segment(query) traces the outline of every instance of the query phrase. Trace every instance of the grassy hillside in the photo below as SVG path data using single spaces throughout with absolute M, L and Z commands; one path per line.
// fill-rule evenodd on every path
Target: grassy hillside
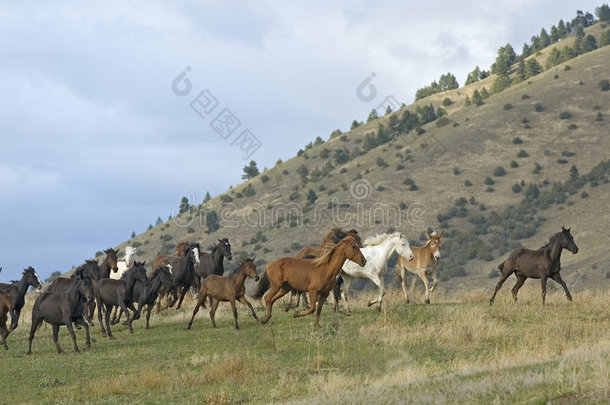
M 397 293 L 390 293 L 386 312 L 371 311 L 361 300 L 350 317 L 324 309 L 319 331 L 312 330 L 312 318 L 294 319 L 279 306 L 269 324 L 261 326 L 249 316 L 246 306 L 239 306 L 241 331 L 234 331 L 230 305 L 221 305 L 216 318 L 218 329 L 212 328 L 206 311 L 201 311 L 191 331 L 185 329 L 192 310 L 166 311 L 153 317 L 151 330 L 143 330 L 143 320 L 136 321 L 132 336 L 123 325 L 115 327 L 116 340 L 101 338 L 98 325 L 92 329 L 93 346 L 78 356 L 71 353 L 71 341 L 64 327 L 60 330 L 60 343 L 68 353 L 56 355 L 49 325 L 40 328 L 33 343 L 33 355 L 25 356 L 29 322 L 25 322 L 9 338 L 10 351 L 2 351 L 2 403 L 198 403 L 215 404 L 244 402 L 259 403 L 467 403 L 602 403 L 609 398 L 610 328 L 607 307 L 610 297 L 607 292 L 591 291 L 577 295 L 570 304 L 560 291 L 549 293 L 546 307 L 541 307 L 538 287 L 525 285 L 517 308 L 505 294 L 490 308 L 487 291 L 479 290 L 440 297 L 442 304 L 405 306 Z M 78 342 L 83 346 L 84 332 L 77 331 Z
M 278 257 L 291 255 L 302 246 L 317 243 L 334 224 L 357 229 L 365 236 L 394 229 L 402 230 L 415 245 L 425 230 L 442 228 L 447 230 L 440 270 L 444 287 L 451 288 L 461 284 L 493 286 L 492 271 L 508 250 L 521 246 L 538 248 L 563 225 L 570 226 L 581 251 L 577 256 L 564 256 L 565 277 L 574 288 L 610 286 L 610 275 L 602 264 L 609 259 L 605 228 L 609 216 L 605 207 L 610 190 L 605 177 L 592 182 L 583 176 L 608 157 L 610 125 L 610 93 L 600 90 L 599 81 L 610 78 L 607 62 L 610 58 L 610 47 L 606 46 L 568 61 L 485 99 L 482 106 L 466 106 L 463 100 L 477 89 L 490 88 L 494 75 L 465 87 L 434 95 L 310 148 L 197 207 L 126 242 L 138 247 L 139 256 L 151 261 L 158 252 L 169 253 L 181 239 L 197 240 L 206 246 L 223 237 L 230 238 L 236 258 L 256 255 L 259 266 Z M 406 110 L 412 112 L 431 104 L 436 110 L 447 97 L 451 102 L 444 117 L 407 132 L 399 128 Z M 554 202 L 534 201 L 527 214 L 507 211 L 508 207 L 517 206 L 526 199 L 527 188 L 535 184 L 542 194 L 555 190 L 554 183 L 562 183 L 564 197 Z M 567 190 L 573 165 L 584 183 L 575 190 Z M 216 213 L 221 229 L 208 233 L 207 219 Z M 386 138 L 380 146 L 367 147 L 379 132 L 381 124 Z M 550 47 L 533 56 L 543 63 Z M 586 30 L 598 36 L 602 30 L 597 23 Z M 340 150 L 347 156 L 345 163 L 338 160 Z M 482 216 L 486 226 L 474 225 Z M 553 46 L 568 44 L 571 37 Z M 500 165 L 506 174 L 496 171 Z

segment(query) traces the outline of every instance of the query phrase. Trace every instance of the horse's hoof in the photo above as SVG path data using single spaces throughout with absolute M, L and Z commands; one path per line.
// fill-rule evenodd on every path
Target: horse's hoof
M 425 302 L 426 304 L 430 304 L 430 299 L 426 299 Z
M 33 352 L 29 351 L 25 354 L 28 355 L 32 355 L 32 353 Z
M 375 303 L 373 302 L 368 302 L 367 305 L 367 307 L 369 307 L 373 305 Z

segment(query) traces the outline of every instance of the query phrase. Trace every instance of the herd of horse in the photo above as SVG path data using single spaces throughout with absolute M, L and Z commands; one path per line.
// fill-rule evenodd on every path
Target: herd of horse
M 94 260 L 88 260 L 74 271 L 70 277 L 58 277 L 36 297 L 32 310 L 32 319 L 27 353 L 31 354 L 35 332 L 44 320 L 52 325 L 53 339 L 59 354 L 63 351 L 58 342 L 59 327 L 65 324 L 72 339 L 75 352 L 79 352 L 73 325 L 85 329 L 86 347 L 91 347 L 90 328 L 96 309 L 102 336 L 113 338 L 111 324 L 119 323 L 123 312 L 126 317 L 125 324 L 133 334 L 133 321 L 140 318 L 142 310 L 146 308 L 146 330 L 154 305 L 160 305 L 162 296 L 168 298 L 168 306 L 179 309 L 187 292 L 193 288 L 199 293 L 188 326 L 190 330 L 199 308 L 206 308 L 206 299 L 211 306 L 210 315 L 212 326 L 216 328 L 215 313 L 220 302 L 230 302 L 233 311 L 234 327 L 238 329 L 236 302 L 248 305 L 254 320 L 260 320 L 246 296 L 245 280 L 249 277 L 256 281 L 256 290 L 251 296 L 255 299 L 263 299 L 266 311 L 259 323 L 266 324 L 271 317 L 274 303 L 288 293 L 302 297 L 306 308 L 293 314 L 298 317 L 314 314 L 314 327 L 318 327 L 321 310 L 332 290 L 335 312 L 340 298 L 344 302 L 346 314 L 351 313 L 348 303 L 348 293 L 354 278 L 369 278 L 378 288 L 379 294 L 367 304 L 381 309 L 385 290 L 383 277 L 387 270 L 387 262 L 394 253 L 398 253 L 397 274 L 404 293 L 405 301 L 409 302 L 405 281 L 407 271 L 414 274 L 410 290 L 413 295 L 417 274 L 425 285 L 425 303 L 430 303 L 429 293 L 437 287 L 436 264 L 441 258 L 441 233 L 426 233 L 427 241 L 422 247 L 411 247 L 405 235 L 399 232 L 380 234 L 362 240 L 357 231 L 332 228 L 319 245 L 302 248 L 295 257 L 284 257 L 268 263 L 259 276 L 254 258 L 243 259 L 234 274 L 224 276 L 224 259 L 232 260 L 231 246 L 227 238 L 220 239 L 206 252 L 202 251 L 198 242 L 182 242 L 177 246 L 175 255 L 159 255 L 153 262 L 153 272 L 148 277 L 144 261 L 135 260 L 135 248 L 127 247 L 124 261 L 117 260 L 119 251 L 111 248 L 104 250 L 106 256 L 100 265 Z M 551 236 L 549 242 L 537 250 L 521 249 L 512 252 L 498 267 L 502 274 L 490 301 L 491 305 L 505 280 L 513 273 L 518 279 L 511 292 L 515 301 L 519 290 L 527 278 L 541 279 L 543 305 L 546 295 L 546 282 L 549 277 L 562 286 L 569 301 L 573 298 L 560 275 L 560 259 L 563 248 L 576 255 L 578 249 L 568 228 L 562 227 L 561 231 Z M 34 269 L 30 266 L 23 271 L 21 280 L 0 284 L 0 335 L 3 345 L 7 350 L 6 338 L 18 325 L 28 287 L 39 289 L 43 286 Z M 120 311 L 110 322 L 113 308 Z M 432 287 L 428 286 L 428 275 L 433 277 Z M 10 314 L 10 327 L 6 326 Z

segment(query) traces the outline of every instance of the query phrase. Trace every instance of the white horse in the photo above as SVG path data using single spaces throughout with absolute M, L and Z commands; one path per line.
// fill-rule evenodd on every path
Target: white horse
M 120 280 L 125 272 L 131 267 L 135 258 L 136 248 L 129 246 L 127 248 L 126 246 L 124 261 L 117 262 L 118 272 L 111 272 L 110 277 L 111 279 Z
M 366 259 L 366 265 L 363 267 L 347 259 L 340 274 L 344 281 L 343 288 L 341 294 L 347 314 L 351 313 L 347 303 L 347 294 L 354 278 L 367 278 L 374 282 L 379 288 L 379 294 L 376 299 L 369 301 L 368 306 L 378 303 L 381 310 L 382 299 L 385 293 L 384 288 L 383 276 L 387 270 L 387 263 L 394 250 L 400 255 L 409 258 L 414 258 L 413 253 L 405 236 L 401 232 L 396 232 L 391 234 L 381 234 L 365 239 L 361 251 Z

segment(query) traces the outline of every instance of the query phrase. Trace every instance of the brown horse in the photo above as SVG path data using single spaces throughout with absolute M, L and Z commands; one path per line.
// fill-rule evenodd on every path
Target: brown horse
M 233 312 L 235 324 L 235 329 L 239 329 L 235 301 L 238 301 L 248 306 L 251 311 L 254 318 L 258 320 L 256 313 L 250 302 L 245 297 L 245 287 L 244 285 L 246 277 L 251 277 L 258 282 L 259 278 L 254 260 L 248 258 L 242 260 L 240 268 L 233 274 L 228 276 L 210 275 L 205 278 L 202 283 L 197 302 L 193 311 L 192 317 L 188 325 L 188 329 L 191 328 L 194 318 L 200 307 L 205 307 L 205 300 L 207 296 L 211 296 L 213 300 L 212 306 L 210 312 L 210 316 L 213 327 L 216 327 L 214 316 L 220 301 L 230 302 Z
M 399 254 L 397 266 L 398 271 L 398 278 L 400 282 L 404 293 L 405 300 L 408 304 L 409 300 L 406 288 L 406 271 L 418 275 L 423 282 L 425 287 L 425 303 L 430 304 L 429 293 L 433 292 L 438 283 L 436 272 L 436 263 L 441 257 L 440 251 L 441 243 L 440 239 L 445 231 L 441 231 L 440 235 L 435 232 L 431 234 L 425 233 L 428 239 L 427 243 L 421 247 L 411 247 L 414 257 L 411 261 Z M 427 276 L 430 272 L 432 274 L 433 284 L 429 289 Z M 417 280 L 413 275 L 411 286 L 411 293 L 413 296 L 415 285 Z
M 309 258 L 309 259 L 318 257 L 342 239 L 349 235 L 355 238 L 359 248 L 363 247 L 361 238 L 356 230 L 352 229 L 346 232 L 341 227 L 337 227 L 331 229 L 326 235 L 320 245 L 316 246 L 307 246 L 302 248 L 295 256 L 297 258 Z M 293 308 L 292 301 L 293 296 L 297 296 L 296 308 L 297 306 L 298 308 L 301 295 L 305 306 L 308 306 L 306 294 L 307 293 L 294 290 L 291 291 L 290 300 L 286 308 L 286 312 Z M 333 291 L 335 298 L 335 302 L 338 302 L 339 294 Z
M 154 260 L 152 268 L 153 272 L 160 267 L 161 263 L 169 263 L 169 259 L 170 260 L 174 258 L 179 258 L 183 257 L 189 245 L 189 241 L 180 241 L 176 247 L 175 255 L 171 255 L 161 254 L 157 256 Z
M 335 285 L 337 277 L 347 259 L 364 266 L 367 262 L 362 253 L 354 236 L 347 236 L 319 257 L 313 260 L 294 258 L 282 258 L 270 263 L 266 266 L 264 274 L 268 278 L 270 289 L 265 298 L 266 304 L 266 314 L 260 323 L 266 323 L 270 319 L 273 303 L 293 289 L 309 292 L 310 302 L 310 307 L 294 314 L 295 318 L 315 313 L 314 327 L 318 327 L 320 313 L 328 295 Z
M 6 343 L 6 338 L 9 333 L 6 323 L 8 318 L 7 313 L 11 310 L 11 317 L 14 307 L 13 301 L 11 295 L 5 294 L 0 293 L 0 336 L 2 339 L 2 344 L 7 351 L 8 347 Z
M 566 294 L 567 299 L 571 302 L 572 298 L 566 284 L 560 275 L 561 266 L 560 262 L 561 250 L 566 249 L 575 254 L 578 252 L 578 248 L 574 241 L 569 228 L 562 227 L 561 232 L 553 235 L 547 244 L 537 250 L 531 250 L 522 248 L 512 252 L 506 260 L 501 264 L 498 267 L 501 272 L 501 277 L 490 300 L 490 305 L 493 304 L 496 295 L 504 282 L 513 273 L 517 276 L 517 281 L 512 290 L 512 294 L 516 303 L 517 300 L 517 293 L 528 277 L 541 280 L 542 296 L 542 304 L 545 304 L 547 278 L 550 278 L 562 286 Z

